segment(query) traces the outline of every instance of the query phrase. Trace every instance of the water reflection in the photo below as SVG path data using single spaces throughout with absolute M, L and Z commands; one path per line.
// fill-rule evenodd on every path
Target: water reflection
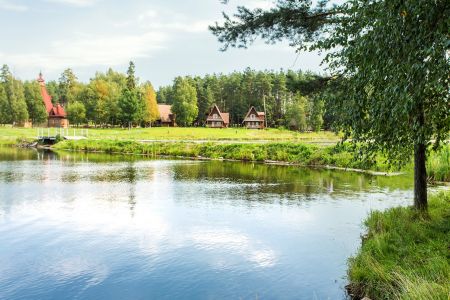
M 369 210 L 407 204 L 411 195 L 411 179 L 407 177 L 384 178 L 354 173 L 241 163 L 168 160 L 155 160 L 139 157 L 96 154 L 39 152 L 8 149 L 0 153 L 0 299 L 51 299 L 71 298 L 94 299 L 174 298 L 217 299 L 239 298 L 332 299 L 344 298 L 346 260 L 357 248 L 361 231 L 361 221 Z

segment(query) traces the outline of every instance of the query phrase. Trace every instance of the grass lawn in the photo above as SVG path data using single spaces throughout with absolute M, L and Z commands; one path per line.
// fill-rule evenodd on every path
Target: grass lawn
M 160 127 L 153 128 L 121 129 L 89 129 L 88 133 L 90 139 L 127 140 L 162 140 L 193 141 L 197 140 L 220 141 L 295 141 L 309 143 L 335 144 L 339 139 L 333 132 L 303 133 L 279 129 L 251 130 L 240 128 L 214 129 L 212 128 L 194 128 L 178 127 L 174 128 Z M 8 127 L 0 127 L 0 140 L 15 140 L 19 138 L 31 139 L 37 136 L 37 129 L 14 128 Z M 81 135 L 81 129 L 75 129 L 71 128 L 68 135 L 73 135 L 75 130 L 75 135 Z M 57 129 L 50 129 L 50 134 L 54 135 Z M 43 131 L 47 134 L 47 128 Z

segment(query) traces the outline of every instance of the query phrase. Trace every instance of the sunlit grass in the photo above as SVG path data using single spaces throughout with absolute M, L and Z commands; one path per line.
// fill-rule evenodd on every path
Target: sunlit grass
M 189 140 L 191 141 L 198 140 L 245 141 L 299 141 L 315 143 L 335 143 L 339 140 L 338 136 L 331 132 L 311 132 L 303 133 L 282 129 L 251 130 L 243 128 L 232 128 L 220 129 L 196 127 L 177 127 L 173 128 L 163 127 L 155 127 L 151 128 L 134 128 L 130 130 L 126 129 L 98 129 L 92 128 L 88 130 L 89 139 L 106 139 L 147 140 Z M 28 128 L 22 128 L 0 127 L 0 139 L 4 140 L 20 138 L 32 138 L 36 137 L 38 133 L 38 129 Z M 82 135 L 82 129 L 71 128 L 67 130 L 69 135 Z M 57 129 L 44 129 L 44 133 L 50 132 L 51 136 L 57 133 Z
M 427 164 L 428 176 L 431 180 L 438 181 L 450 181 L 450 145 L 446 145 L 441 149 L 436 152 L 430 154 L 427 160 Z
M 374 299 L 448 299 L 450 291 L 450 272 L 449 255 L 450 235 L 450 192 L 444 191 L 430 197 L 428 217 L 421 215 L 412 208 L 396 208 L 383 212 L 376 211 L 372 213 L 365 223 L 368 229 L 368 234 L 358 254 L 350 259 L 349 278 L 351 282 L 352 291 L 360 297 L 367 296 Z

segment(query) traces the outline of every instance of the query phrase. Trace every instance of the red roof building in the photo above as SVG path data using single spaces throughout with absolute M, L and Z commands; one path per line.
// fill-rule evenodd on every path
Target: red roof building
M 66 117 L 66 113 L 63 107 L 58 103 L 55 107 L 52 102 L 52 98 L 49 94 L 47 90 L 45 85 L 45 81 L 41 72 L 37 80 L 40 86 L 41 95 L 43 99 L 48 115 L 48 127 L 58 127 L 67 128 L 69 124 Z

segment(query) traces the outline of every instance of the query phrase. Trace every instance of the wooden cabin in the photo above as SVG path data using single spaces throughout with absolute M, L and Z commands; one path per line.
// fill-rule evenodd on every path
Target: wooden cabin
M 63 107 L 58 103 L 55 107 L 52 102 L 52 97 L 49 95 L 45 85 L 45 81 L 41 72 L 39 75 L 38 82 L 40 86 L 41 95 L 43 99 L 48 115 L 48 120 L 47 125 L 48 127 L 67 128 L 69 127 L 69 122 L 65 111 Z
M 171 105 L 163 104 L 158 104 L 158 109 L 160 117 L 156 122 L 157 126 L 170 127 L 176 127 L 176 118 L 175 114 L 172 113 L 171 109 Z
M 229 125 L 229 113 L 225 113 L 221 112 L 217 105 L 214 105 L 210 110 L 206 120 L 206 127 L 215 128 L 227 128 Z
M 263 112 L 259 112 L 252 106 L 247 113 L 244 118 L 244 119 L 243 123 L 246 128 L 251 129 L 264 129 L 265 127 L 265 113 Z

